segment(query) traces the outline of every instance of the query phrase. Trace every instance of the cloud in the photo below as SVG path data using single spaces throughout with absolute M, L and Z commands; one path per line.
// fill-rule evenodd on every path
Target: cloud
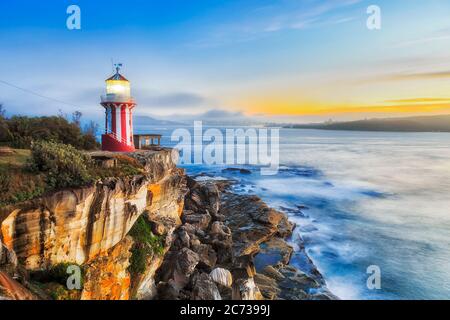
M 402 99 L 388 100 L 384 101 L 387 103 L 402 104 L 412 104 L 431 103 L 450 103 L 450 98 L 411 98 L 407 99 Z
M 450 28 L 444 28 L 431 33 L 426 36 L 413 39 L 399 42 L 394 45 L 393 48 L 409 47 L 407 46 L 421 45 L 439 41 L 443 41 L 448 40 L 450 39 Z
M 254 118 L 246 116 L 244 113 L 237 111 L 229 111 L 221 109 L 212 109 L 205 112 L 201 113 L 186 115 L 176 115 L 164 118 L 171 119 L 175 118 L 179 121 L 186 122 L 202 121 L 206 123 L 213 124 L 227 124 L 227 123 L 239 125 L 258 122 Z
M 214 28 L 205 38 L 190 44 L 195 47 L 202 47 L 219 46 L 234 43 L 246 42 L 262 38 L 272 33 L 287 30 L 301 30 L 309 28 L 346 23 L 354 20 L 356 18 L 349 16 L 341 16 L 339 10 L 351 6 L 358 4 L 362 0 L 342 0 L 304 1 L 286 0 L 247 11 L 241 10 L 243 13 L 240 17 L 234 17 L 233 22 L 225 23 Z
M 137 94 L 136 97 L 140 105 L 144 106 L 155 107 L 164 107 L 176 109 L 180 108 L 191 107 L 200 107 L 209 106 L 215 103 L 209 98 L 194 93 L 184 92 L 172 92 L 170 93 L 159 94 L 157 93 L 153 94 L 145 93 Z M 143 90 L 139 90 L 142 92 Z
M 426 72 L 404 73 L 398 73 L 389 75 L 384 78 L 387 80 L 418 80 L 437 79 L 441 79 L 450 78 L 450 70 L 443 70 L 445 71 Z
M 355 86 L 370 84 L 375 83 L 379 83 L 393 81 L 404 81 L 427 80 L 441 80 L 450 79 L 450 70 L 446 70 L 442 71 L 438 71 L 418 72 L 398 72 L 386 74 L 380 74 L 357 79 L 353 79 L 347 82 Z

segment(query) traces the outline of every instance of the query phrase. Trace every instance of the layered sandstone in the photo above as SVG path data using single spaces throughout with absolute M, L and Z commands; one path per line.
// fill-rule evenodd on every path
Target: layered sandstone
M 142 215 L 158 224 L 169 221 L 175 226 L 181 223 L 180 217 L 183 207 L 186 190 L 184 171 L 176 167 L 177 159 L 169 148 L 156 151 L 138 152 L 126 155 L 136 158 L 145 168 L 145 174 L 126 178 L 109 178 L 98 181 L 93 185 L 80 188 L 63 190 L 49 194 L 34 200 L 8 207 L 0 208 L 0 239 L 3 243 L 2 252 L 13 252 L 22 266 L 29 271 L 47 270 L 56 265 L 64 263 L 71 263 L 82 266 L 87 270 L 85 286 L 82 293 L 82 299 L 129 299 L 131 290 L 128 271 L 131 243 L 126 236 L 138 218 Z M 138 290 L 142 295 L 146 294 L 146 286 L 137 281 Z M 152 269 L 157 269 L 159 265 L 155 263 Z M 151 276 L 156 270 L 149 272 Z M 164 229 L 165 236 L 169 233 Z

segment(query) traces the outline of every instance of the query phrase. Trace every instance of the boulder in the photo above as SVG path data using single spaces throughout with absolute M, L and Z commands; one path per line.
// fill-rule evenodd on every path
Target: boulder
M 229 270 L 222 268 L 215 268 L 210 274 L 211 279 L 216 283 L 223 286 L 227 287 L 231 287 L 233 282 L 233 278 L 231 273 Z
M 215 251 L 212 247 L 213 246 L 205 244 L 201 244 L 192 249 L 198 254 L 199 258 L 199 267 L 200 267 L 211 270 L 216 264 L 217 260 L 217 255 Z
M 207 214 L 196 214 L 184 215 L 182 218 L 183 223 L 188 223 L 199 229 L 204 230 L 208 227 L 211 221 L 211 217 L 210 215 L 206 213 Z
M 181 274 L 188 275 L 188 276 L 192 274 L 200 260 L 199 255 L 193 251 L 187 248 L 183 248 L 178 254 L 177 256 L 176 263 L 176 268 Z
M 208 274 L 204 273 L 195 276 L 193 280 L 193 287 L 191 295 L 191 300 L 222 300 L 218 287 Z

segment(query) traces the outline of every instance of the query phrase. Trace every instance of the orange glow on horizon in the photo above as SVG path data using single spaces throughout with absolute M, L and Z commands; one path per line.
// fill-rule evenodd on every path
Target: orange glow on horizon
M 390 100 L 383 104 L 366 105 L 360 104 L 340 104 L 332 103 L 328 104 L 315 102 L 299 102 L 299 103 L 288 101 L 264 101 L 251 103 L 244 106 L 249 114 L 262 114 L 275 116 L 276 115 L 294 115 L 298 116 L 307 115 L 325 115 L 329 114 L 368 113 L 431 113 L 446 112 L 450 113 L 450 99 L 438 98 L 416 98 L 412 99 Z

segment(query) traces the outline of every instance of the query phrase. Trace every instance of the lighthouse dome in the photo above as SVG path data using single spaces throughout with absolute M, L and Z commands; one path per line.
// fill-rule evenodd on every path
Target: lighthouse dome
M 125 77 L 118 72 L 115 73 L 117 74 L 115 74 L 109 78 L 105 80 L 108 81 L 125 81 L 129 82 Z
M 107 102 L 127 102 L 132 100 L 131 96 L 131 92 L 130 83 L 124 76 L 119 73 L 119 68 L 117 68 L 117 72 L 112 76 L 106 80 L 106 96 L 101 100 Z

